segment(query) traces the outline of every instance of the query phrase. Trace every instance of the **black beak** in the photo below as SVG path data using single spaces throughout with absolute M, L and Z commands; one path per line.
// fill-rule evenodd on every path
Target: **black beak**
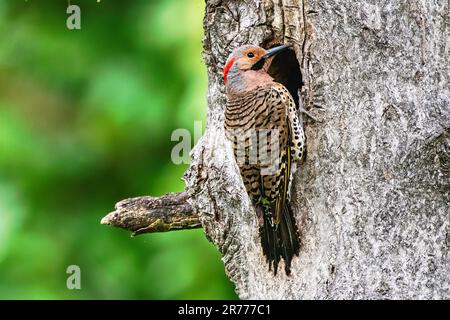
M 266 54 L 261 58 L 266 59 L 280 52 L 285 50 L 286 49 L 291 47 L 293 45 L 287 44 L 283 45 L 281 45 L 270 49 L 266 51 Z
M 253 65 L 251 69 L 254 70 L 258 70 L 262 68 L 263 67 L 266 60 L 267 59 L 284 50 L 291 47 L 290 43 L 285 45 L 281 45 L 270 49 L 266 51 L 266 54 L 264 55 Z

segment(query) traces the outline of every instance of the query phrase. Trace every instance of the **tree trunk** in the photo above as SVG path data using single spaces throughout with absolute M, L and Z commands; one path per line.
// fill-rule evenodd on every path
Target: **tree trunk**
M 447 1 L 414 0 L 410 1 L 379 0 L 351 1 L 323 0 L 261 0 L 207 0 L 204 22 L 204 55 L 209 77 L 208 104 L 209 108 L 206 131 L 192 153 L 192 164 L 185 177 L 189 202 L 199 215 L 207 236 L 221 251 L 227 274 L 234 283 L 240 298 L 291 299 L 366 299 L 450 298 L 450 178 L 449 5 Z M 237 46 L 250 43 L 266 47 L 275 43 L 293 43 L 303 78 L 301 93 L 304 108 L 322 121 L 306 121 L 308 156 L 297 172 L 292 196 L 302 244 L 300 255 L 293 260 L 291 276 L 269 272 L 260 244 L 256 217 L 245 191 L 231 150 L 225 139 L 223 127 L 223 113 L 225 101 L 222 69 L 229 53 Z

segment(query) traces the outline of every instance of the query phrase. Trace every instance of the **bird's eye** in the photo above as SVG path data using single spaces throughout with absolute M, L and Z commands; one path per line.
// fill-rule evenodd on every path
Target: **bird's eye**
M 246 55 L 250 58 L 253 58 L 254 57 L 254 53 L 252 52 L 250 52 Z

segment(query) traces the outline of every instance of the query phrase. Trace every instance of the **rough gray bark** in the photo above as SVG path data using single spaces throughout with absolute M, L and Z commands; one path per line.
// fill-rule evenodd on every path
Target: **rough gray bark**
M 450 299 L 450 168 L 449 1 L 396 1 L 278 0 L 206 0 L 204 53 L 209 79 L 207 129 L 193 151 L 190 169 L 185 174 L 186 192 L 158 198 L 137 198 L 123 201 L 101 222 L 140 232 L 166 231 L 171 228 L 158 228 L 161 222 L 167 226 L 181 216 L 197 226 L 199 218 L 207 236 L 221 251 L 226 271 L 241 298 L 312 299 L 406 299 L 419 298 Z M 322 122 L 306 122 L 308 157 L 296 174 L 293 196 L 294 207 L 302 241 L 300 256 L 294 259 L 290 278 L 280 271 L 276 277 L 268 269 L 260 246 L 256 217 L 245 191 L 231 150 L 223 131 L 224 86 L 221 75 L 226 58 L 233 48 L 250 43 L 265 46 L 275 43 L 292 43 L 303 74 L 302 98 L 304 107 Z
M 206 4 L 204 50 L 209 79 L 207 129 L 192 154 L 192 164 L 185 177 L 190 203 L 199 215 L 207 235 L 222 253 L 227 274 L 235 284 L 240 298 L 315 299 L 450 298 L 450 192 L 449 5 L 447 1 L 357 1 L 314 0 L 308 1 L 208 0 Z M 276 276 L 269 272 L 261 251 L 255 216 L 245 192 L 229 146 L 225 141 L 223 129 L 224 86 L 221 77 L 222 68 L 232 48 L 248 43 L 266 46 L 273 43 L 293 43 L 303 76 L 302 96 L 305 107 L 323 122 L 307 122 L 308 158 L 296 175 L 293 198 L 302 240 L 300 256 L 293 261 L 292 276 L 288 277 L 281 272 Z
M 133 236 L 146 233 L 162 232 L 198 228 L 202 227 L 198 215 L 194 212 L 192 206 L 187 202 L 188 196 L 184 191 L 180 193 L 172 193 L 159 197 L 144 196 L 126 199 L 119 202 L 115 205 L 115 210 L 107 215 L 101 220 L 101 224 L 114 226 L 131 231 Z

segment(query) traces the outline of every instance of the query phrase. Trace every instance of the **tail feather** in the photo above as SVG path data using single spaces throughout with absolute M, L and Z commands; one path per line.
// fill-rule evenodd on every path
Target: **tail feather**
M 260 228 L 261 242 L 264 254 L 269 264 L 269 269 L 272 270 L 272 265 L 274 274 L 277 274 L 278 265 L 282 257 L 285 262 L 285 271 L 288 276 L 290 273 L 291 262 L 294 256 L 299 254 L 300 244 L 297 229 L 289 202 L 284 207 L 282 218 L 278 224 L 273 225 L 272 218 L 272 212 L 260 208 L 263 213 L 263 219 L 264 221 Z

